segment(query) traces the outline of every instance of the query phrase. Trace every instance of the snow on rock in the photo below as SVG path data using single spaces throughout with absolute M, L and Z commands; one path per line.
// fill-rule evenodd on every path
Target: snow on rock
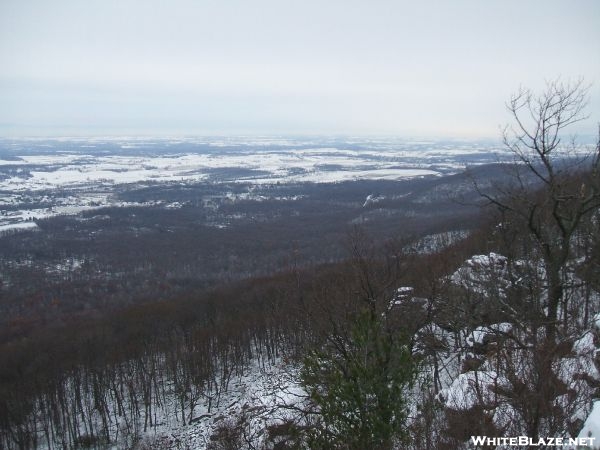
M 389 308 L 393 308 L 395 306 L 400 305 L 404 302 L 411 299 L 414 288 L 410 287 L 399 287 L 397 290 L 395 295 L 390 302 Z
M 398 297 L 399 296 L 406 296 L 412 294 L 412 293 L 414 289 L 413 287 L 399 287 L 397 290 Z
M 559 378 L 571 388 L 576 389 L 578 393 L 583 389 L 585 385 L 579 386 L 579 382 L 587 378 L 596 380 L 600 380 L 600 374 L 597 369 L 592 358 L 585 356 L 579 356 L 571 358 L 563 358 L 557 361 L 558 368 L 556 372 Z
M 578 436 L 582 438 L 595 437 L 597 442 L 600 442 L 600 400 L 594 402 L 592 410 L 588 416 L 585 422 L 583 427 Z
M 388 312 L 400 307 L 405 306 L 412 308 L 416 308 L 425 311 L 428 309 L 429 300 L 425 298 L 413 296 L 414 288 L 412 287 L 398 287 L 395 294 L 390 301 L 388 307 Z
M 576 354 L 584 356 L 586 355 L 591 356 L 595 355 L 596 351 L 596 346 L 594 343 L 594 337 L 592 333 L 588 331 L 581 338 L 574 342 L 573 346 L 573 350 Z
M 476 405 L 486 404 L 490 405 L 494 404 L 495 394 L 493 391 L 494 386 L 507 384 L 495 371 L 471 371 L 459 375 L 453 382 L 450 387 L 441 391 L 440 396 L 444 401 L 446 408 L 457 411 L 470 409 Z
M 467 265 L 471 267 L 499 267 L 503 268 L 506 264 L 507 258 L 503 256 L 493 252 L 488 255 L 475 255 L 467 261 Z
M 600 331 L 600 313 L 599 313 L 594 316 L 594 322 L 596 330 Z
M 454 341 L 450 332 L 433 323 L 430 323 L 417 330 L 414 351 L 418 354 L 428 354 L 433 351 L 440 356 L 444 355 L 453 357 L 457 356 L 451 351 L 454 347 Z
M 503 323 L 494 324 L 487 326 L 481 326 L 476 328 L 468 335 L 466 340 L 468 346 L 472 347 L 476 345 L 484 345 L 491 335 L 492 337 L 509 333 L 512 329 L 512 323 Z
M 441 388 L 438 399 L 448 411 L 467 412 L 478 405 L 493 414 L 493 423 L 499 429 L 507 432 L 522 433 L 522 413 L 511 404 L 510 392 L 514 392 L 515 383 L 530 385 L 535 347 L 515 350 L 511 343 L 529 344 L 531 330 L 506 322 L 465 328 L 459 334 L 458 346 L 447 345 L 434 347 L 439 367 L 443 368 L 438 384 Z M 570 344 L 553 361 L 552 371 L 564 384 L 565 394 L 552 399 L 554 407 L 563 412 L 570 427 L 584 425 L 579 437 L 596 437 L 600 444 L 600 400 L 595 402 L 590 414 L 591 399 L 598 398 L 598 386 L 600 386 L 599 353 L 596 342 L 600 333 L 600 313 L 593 316 L 592 327 L 580 321 L 573 321 L 566 333 L 564 344 Z M 539 282 L 537 295 L 542 304 L 547 297 L 544 282 L 547 278 L 543 262 L 534 260 L 511 260 L 495 252 L 484 255 L 476 255 L 465 261 L 448 279 L 453 285 L 479 295 L 479 299 L 505 299 L 510 288 L 521 285 L 527 286 L 530 281 Z M 570 305 L 592 305 L 596 312 L 600 305 L 600 299 L 596 292 L 584 292 L 585 283 L 576 277 L 577 264 L 570 264 L 564 274 L 565 295 L 569 295 Z M 487 345 L 499 339 L 499 348 L 506 349 L 514 365 L 512 372 L 504 372 L 507 367 L 497 366 L 496 353 Z M 429 338 L 433 334 L 422 328 L 419 332 L 420 339 Z M 508 339 L 508 347 L 501 346 L 505 335 Z M 446 340 L 452 342 L 452 335 L 448 335 Z M 443 330 L 434 330 L 441 336 Z M 563 431 L 569 433 L 571 429 Z
M 480 293 L 484 295 L 489 295 L 490 289 L 494 284 L 500 295 L 503 295 L 503 289 L 508 287 L 507 273 L 508 261 L 506 257 L 493 252 L 488 255 L 476 255 L 467 260 L 458 270 L 453 273 L 450 279 L 455 285 L 464 287 Z

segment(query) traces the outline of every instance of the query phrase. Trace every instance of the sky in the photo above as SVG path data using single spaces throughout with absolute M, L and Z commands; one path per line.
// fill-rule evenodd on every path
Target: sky
M 418 137 L 494 138 L 509 118 L 504 104 L 521 85 L 540 91 L 547 80 L 584 78 L 590 87 L 589 120 L 579 125 L 579 132 L 593 133 L 600 118 L 600 0 L 457 0 L 451 1 L 361 0 L 0 0 L 0 136 L 171 135 L 386 135 Z

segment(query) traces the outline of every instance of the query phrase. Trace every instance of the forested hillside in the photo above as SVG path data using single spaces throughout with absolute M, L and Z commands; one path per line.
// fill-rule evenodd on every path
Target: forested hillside
M 213 208 L 213 216 L 239 222 L 224 232 L 206 225 L 206 206 L 192 203 L 171 213 L 164 208 L 102 210 L 38 221 L 40 230 L 0 237 L 11 258 L 3 264 L 2 308 L 5 312 L 0 349 L 0 447 L 10 449 L 54 448 L 211 449 L 470 449 L 472 436 L 526 436 L 536 444 L 548 438 L 600 438 L 600 357 L 600 139 L 594 146 L 568 147 L 561 144 L 561 131 L 581 118 L 586 91 L 581 84 L 551 83 L 539 97 L 522 90 L 508 103 L 516 125 L 503 136 L 514 162 L 474 168 L 457 175 L 399 182 L 290 186 L 294 203 L 224 202 Z M 180 189 L 172 186 L 164 192 L 151 187 L 127 195 L 172 196 Z M 81 258 L 81 268 L 47 270 L 54 262 Z M 207 185 L 184 188 L 193 199 Z M 298 202 L 298 189 L 307 197 Z
M 369 320 L 385 333 L 400 334 L 399 348 L 406 348 L 419 374 L 395 394 L 405 399 L 409 417 L 401 427 L 413 448 L 457 448 L 473 434 L 517 433 L 578 433 L 600 384 L 595 367 L 595 316 L 598 310 L 600 241 L 595 210 L 581 218 L 571 240 L 569 257 L 561 268 L 561 285 L 564 291 L 555 324 L 559 337 L 551 349 L 542 339 L 547 328 L 546 270 L 535 240 L 523 226 L 494 216 L 463 240 L 428 253 L 414 252 L 408 242 L 377 242 L 358 229 L 347 237 L 344 262 L 288 269 L 277 275 L 238 282 L 205 294 L 186 296 L 127 308 L 103 317 L 53 324 L 4 343 L 1 350 L 2 408 L 2 442 L 6 448 L 79 447 L 134 446 L 139 439 L 159 433 L 153 448 L 185 448 L 161 438 L 167 422 L 186 428 L 208 421 L 215 422 L 205 437 L 213 448 L 262 445 L 267 448 L 295 448 L 307 439 L 317 439 L 313 432 L 329 426 L 311 404 L 310 389 L 321 389 L 301 374 L 307 356 L 345 358 L 357 323 L 364 311 L 375 311 Z M 252 404 L 244 412 L 244 418 L 214 416 L 245 375 L 274 369 L 290 375 L 300 390 L 290 409 L 289 400 L 279 405 L 284 413 L 272 415 L 250 445 L 228 428 L 239 429 L 236 420 L 252 421 Z M 553 376 L 552 391 L 541 390 Z M 537 364 L 548 364 L 544 373 Z

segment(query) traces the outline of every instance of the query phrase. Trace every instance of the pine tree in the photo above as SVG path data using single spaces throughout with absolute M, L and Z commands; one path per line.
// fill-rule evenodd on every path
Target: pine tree
M 415 379 L 416 365 L 406 341 L 399 333 L 386 327 L 385 317 L 366 311 L 358 314 L 350 326 L 347 336 L 333 333 L 328 336 L 326 344 L 310 352 L 305 359 L 301 375 L 302 384 L 308 393 L 318 412 L 315 426 L 309 429 L 308 441 L 310 448 L 377 449 L 390 449 L 395 442 L 403 441 L 406 437 L 407 407 L 407 391 Z

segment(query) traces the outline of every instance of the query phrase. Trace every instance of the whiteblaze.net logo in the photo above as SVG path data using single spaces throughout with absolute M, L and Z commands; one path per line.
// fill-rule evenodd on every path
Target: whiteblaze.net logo
M 544 438 L 534 439 L 526 436 L 506 437 L 471 436 L 471 442 L 476 446 L 518 446 L 541 447 L 556 447 L 579 448 L 585 447 L 592 448 L 594 445 L 595 437 L 581 438 Z

